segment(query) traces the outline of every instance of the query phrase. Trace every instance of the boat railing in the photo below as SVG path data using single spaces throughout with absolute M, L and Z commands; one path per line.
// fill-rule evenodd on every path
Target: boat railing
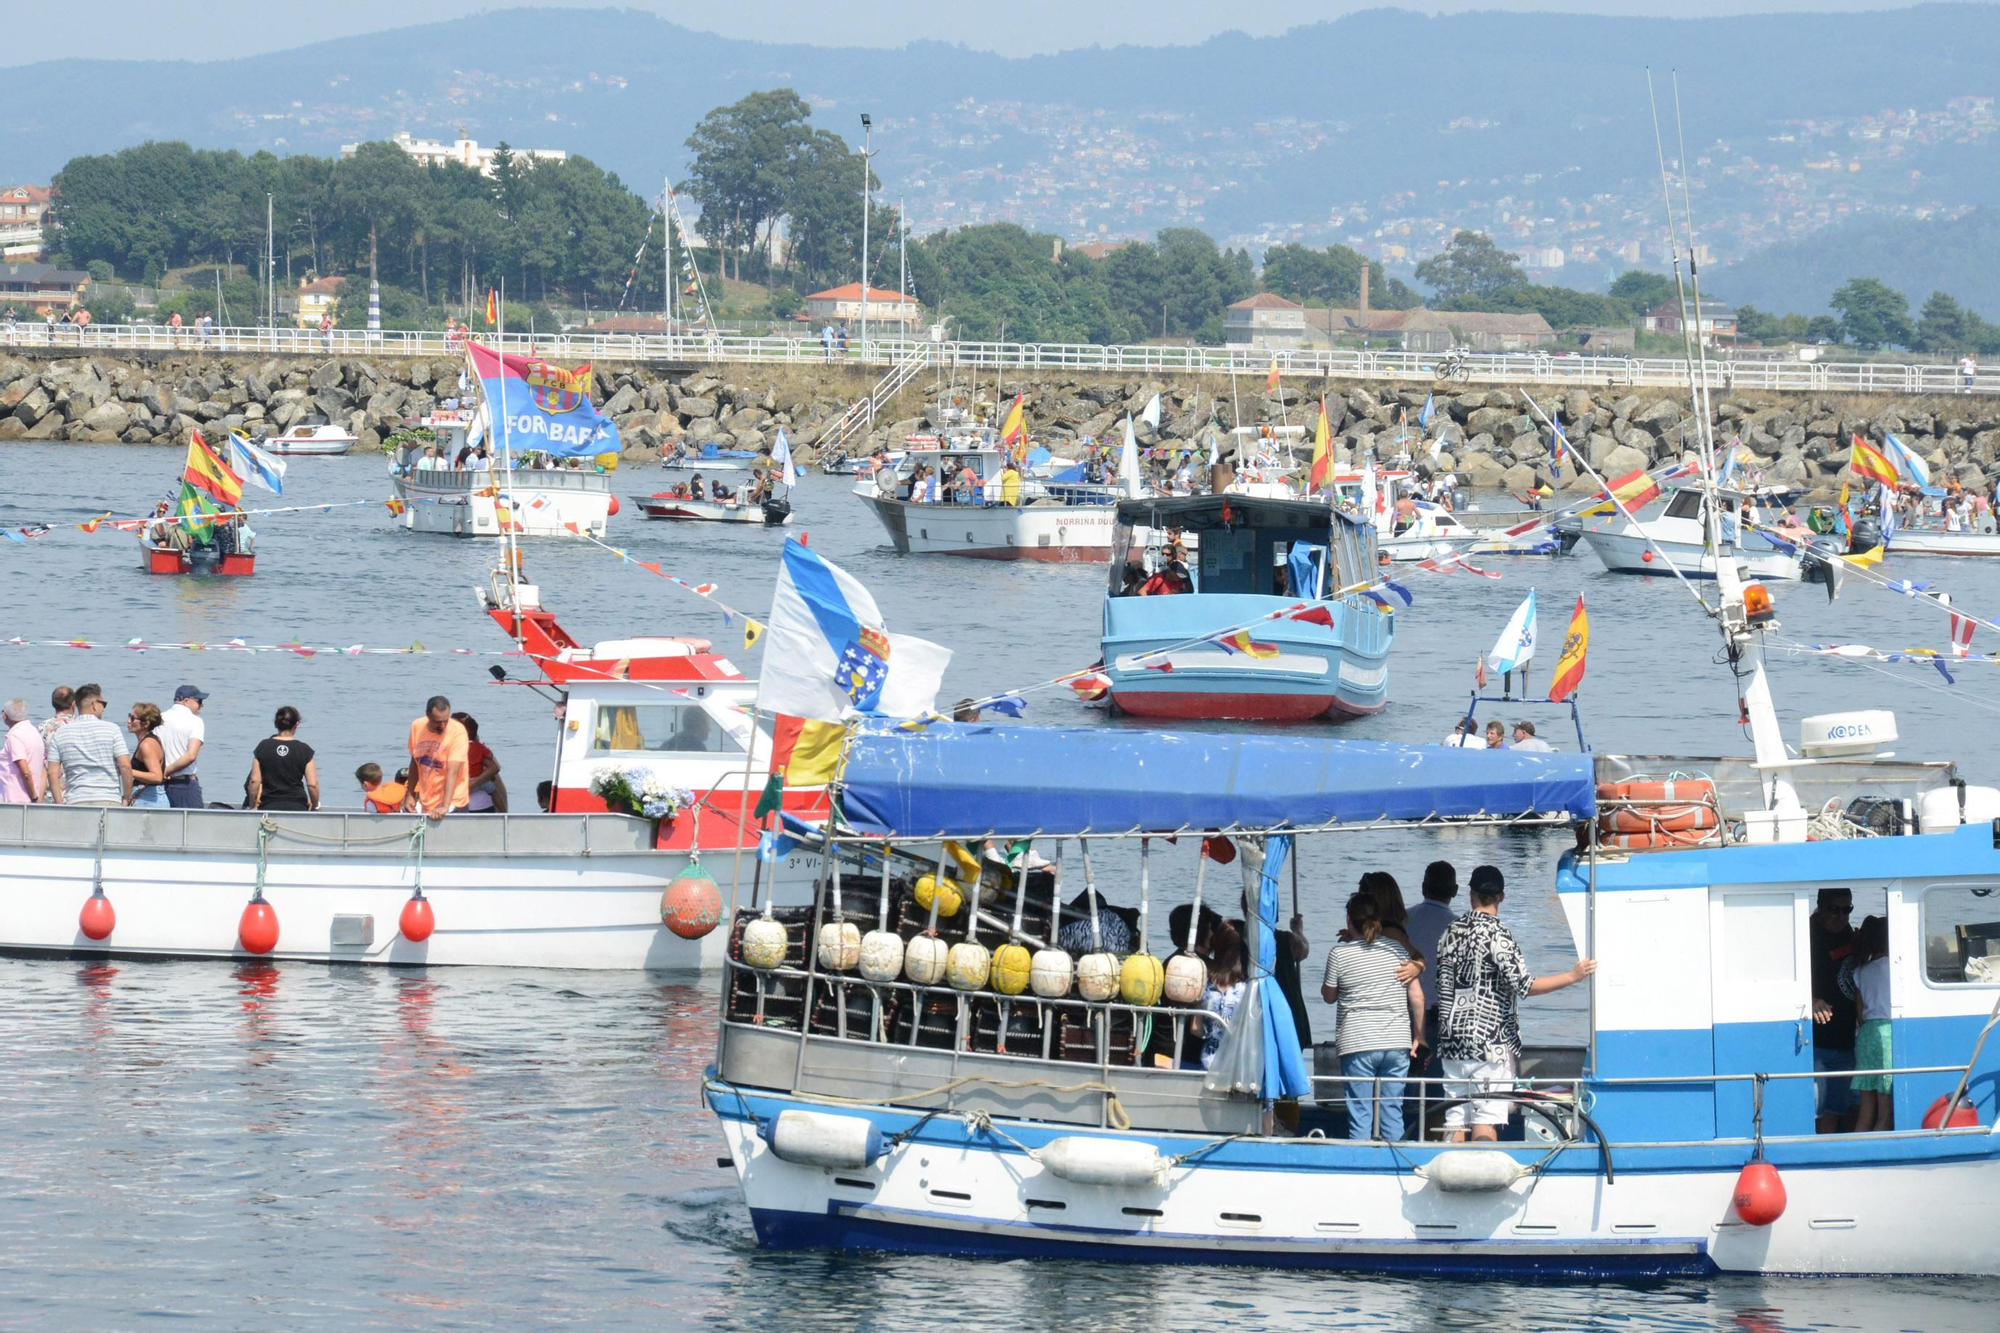
M 287 858 L 373 854 L 399 858 L 423 816 L 350 812 L 297 812 L 0 804 L 0 845 L 89 851 L 99 846 L 99 821 L 103 817 L 103 849 L 108 852 L 180 853 L 255 856 L 260 827 L 269 821 L 268 855 Z M 654 850 L 656 837 L 652 821 L 620 814 L 459 814 L 429 824 L 424 835 L 426 858 L 462 856 L 562 857 L 641 854 Z
M 504 470 L 423 469 L 410 471 L 404 478 L 412 486 L 428 490 L 470 493 L 505 485 L 512 489 L 548 489 L 609 490 L 611 474 L 577 470 L 517 468 L 511 473 Z

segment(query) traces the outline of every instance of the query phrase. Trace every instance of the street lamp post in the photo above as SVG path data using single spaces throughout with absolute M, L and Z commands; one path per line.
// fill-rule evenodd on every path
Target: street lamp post
M 860 340 L 862 360 L 866 364 L 868 355 L 869 239 L 869 217 L 871 201 L 871 163 L 872 121 L 869 113 L 861 113 L 861 122 L 864 132 L 863 175 L 863 231 L 861 255 L 861 287 Z

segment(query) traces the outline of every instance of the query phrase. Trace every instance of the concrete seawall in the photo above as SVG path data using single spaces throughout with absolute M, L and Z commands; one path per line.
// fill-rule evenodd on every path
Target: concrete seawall
M 1225 381 L 1050 372 L 952 381 L 924 373 L 886 404 L 869 436 L 849 440 L 850 453 L 922 428 L 943 390 L 990 416 L 993 402 L 1026 394 L 1031 428 L 1045 440 L 1116 436 L 1127 412 L 1136 417 L 1154 393 L 1162 395 L 1161 427 L 1137 426 L 1142 446 L 1198 444 L 1213 423 L 1313 425 L 1322 391 L 1342 458 L 1372 447 L 1378 458 L 1404 452 L 1428 392 L 1436 397 L 1429 438 L 1443 440 L 1441 461 L 1473 485 L 1523 488 L 1551 478 L 1548 433 L 1536 424 L 1519 389 L 1429 390 L 1404 384 L 1336 384 L 1293 379 L 1267 395 L 1261 381 Z M 459 389 L 460 361 L 441 358 L 70 354 L 52 351 L 0 357 L 0 440 L 183 444 L 192 429 L 219 436 L 236 427 L 257 434 L 322 421 L 348 426 L 369 450 Z M 595 370 L 595 402 L 619 424 L 628 459 L 651 459 L 678 440 L 762 450 L 783 425 L 801 459 L 810 461 L 845 406 L 870 392 L 876 373 L 859 367 L 732 364 L 689 368 L 602 365 Z M 1877 441 L 1886 430 L 1972 486 L 2000 480 L 2000 404 L 1983 397 L 1894 398 L 1741 392 L 1717 397 L 1720 441 L 1741 440 L 1769 481 L 1831 487 L 1845 464 L 1852 433 Z M 1693 441 L 1684 395 L 1661 389 L 1530 389 L 1548 411 L 1559 410 L 1569 438 L 1599 470 L 1614 475 L 1670 457 Z

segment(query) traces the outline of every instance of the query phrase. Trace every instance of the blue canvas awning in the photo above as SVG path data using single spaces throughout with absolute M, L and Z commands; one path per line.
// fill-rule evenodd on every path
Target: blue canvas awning
M 938 723 L 921 730 L 857 734 L 848 744 L 841 805 L 851 827 L 871 835 L 914 836 L 961 833 L 1069 835 L 1183 828 L 1252 829 L 1456 816 L 1561 813 L 1578 820 L 1595 815 L 1593 766 L 1589 755 L 1473 750 L 1433 745 L 1334 740 L 1319 737 Z

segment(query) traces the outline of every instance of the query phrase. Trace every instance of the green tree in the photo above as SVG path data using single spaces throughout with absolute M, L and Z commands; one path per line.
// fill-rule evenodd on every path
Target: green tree
M 1636 314 L 1642 316 L 1677 296 L 1675 281 L 1667 275 L 1639 270 L 1628 270 L 1620 275 L 1610 286 L 1609 295 L 1626 303 Z
M 1783 325 L 1779 318 L 1746 304 L 1736 308 L 1737 330 L 1740 339 L 1761 343 L 1780 341 L 1783 337 Z
M 1908 320 L 1908 302 L 1904 296 L 1876 278 L 1852 278 L 1830 296 L 1828 305 L 1839 313 L 1840 340 L 1864 348 L 1877 349 L 1893 345 L 1909 347 L 1915 337 Z
M 1518 265 L 1518 255 L 1500 250 L 1485 234 L 1459 229 L 1447 249 L 1416 265 L 1415 277 L 1433 289 L 1440 301 L 1447 302 L 1465 299 L 1486 300 L 1506 289 L 1527 285 L 1526 275 Z
M 1952 353 L 1975 345 L 1978 340 L 1979 327 L 1983 322 L 1976 314 L 1963 308 L 1953 297 L 1942 291 L 1934 291 L 1921 309 L 1915 331 L 1916 346 L 1922 350 L 1937 353 Z
M 700 205 L 700 231 L 712 244 L 737 251 L 737 276 L 742 277 L 742 259 L 754 253 L 768 259 L 768 246 L 783 212 L 792 174 L 811 137 L 808 104 L 791 88 L 754 92 L 735 103 L 709 111 L 685 143 L 692 154 L 685 190 Z

